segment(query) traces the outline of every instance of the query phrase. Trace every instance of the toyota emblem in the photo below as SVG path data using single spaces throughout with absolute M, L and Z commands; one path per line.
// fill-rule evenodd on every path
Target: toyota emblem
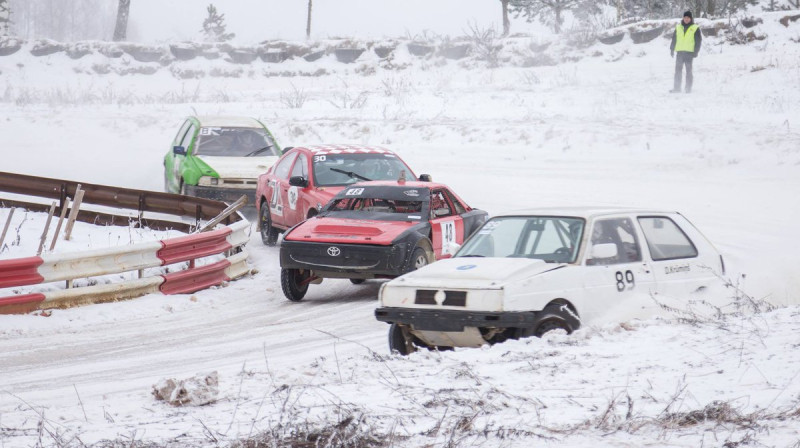
M 338 247 L 334 246 L 332 246 L 327 249 L 328 256 L 329 255 L 334 257 L 340 255 L 341 251 Z

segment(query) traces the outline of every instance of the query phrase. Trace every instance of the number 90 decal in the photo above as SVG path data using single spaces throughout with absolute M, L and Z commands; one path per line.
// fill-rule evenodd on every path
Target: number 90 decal
M 622 271 L 618 271 L 615 273 L 616 285 L 618 292 L 622 292 L 626 290 L 632 290 L 635 286 L 635 281 L 633 271 L 628 270 L 623 273 Z

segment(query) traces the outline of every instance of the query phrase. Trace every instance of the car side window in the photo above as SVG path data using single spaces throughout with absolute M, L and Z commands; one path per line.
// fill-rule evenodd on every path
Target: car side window
M 451 207 L 442 190 L 435 190 L 431 192 L 430 200 L 431 218 L 432 219 L 449 216 L 453 214 Z
M 186 132 L 191 124 L 191 121 L 187 120 L 186 120 L 181 127 L 176 135 L 174 139 L 175 145 L 180 145 L 184 138 L 186 134 Z
M 680 227 L 669 218 L 665 217 L 639 217 L 638 220 L 644 234 L 652 257 L 654 261 L 696 257 L 698 253 L 696 248 Z
M 596 245 L 605 244 L 613 244 L 616 248 L 616 256 L 604 258 L 591 258 L 587 260 L 587 264 L 592 265 L 608 265 L 641 261 L 642 260 L 640 247 L 636 233 L 632 221 L 628 218 L 612 218 L 610 219 L 603 219 L 595 221 L 591 236 L 591 240 L 590 249 Z
M 276 167 L 274 172 L 275 176 L 281 179 L 288 179 L 288 177 L 292 164 L 297 157 L 297 153 L 287 155 L 284 159 L 280 161 Z
M 456 214 L 460 215 L 466 213 L 466 209 L 463 204 L 461 204 L 457 198 L 448 190 L 444 190 L 444 192 L 450 201 L 453 205 Z
M 184 147 L 184 148 L 187 152 L 190 150 L 189 146 L 190 146 L 195 133 L 196 127 L 192 124 L 187 132 L 184 136 L 182 141 L 181 142 L 180 146 Z
M 297 158 L 297 162 L 294 165 L 291 173 L 291 177 L 301 176 L 308 181 L 308 171 L 307 167 L 308 163 L 307 158 L 304 154 L 300 154 Z

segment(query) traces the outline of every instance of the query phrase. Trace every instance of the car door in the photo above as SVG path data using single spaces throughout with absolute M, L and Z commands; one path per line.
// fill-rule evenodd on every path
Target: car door
M 165 157 L 164 165 L 165 187 L 166 192 L 176 192 L 176 184 L 174 172 L 174 168 L 176 155 L 174 153 L 174 147 L 180 146 L 183 139 L 191 125 L 191 121 L 186 119 L 179 129 L 173 140 Z
M 652 268 L 643 256 L 641 233 L 630 216 L 611 216 L 595 219 L 592 223 L 592 231 L 586 235 L 588 244 L 584 252 L 584 260 L 582 266 L 584 274 L 579 277 L 583 282 L 584 292 L 586 296 L 587 310 L 591 316 L 601 322 L 619 322 L 634 318 L 647 318 L 656 311 L 657 305 L 651 296 L 655 293 L 655 282 Z
M 436 189 L 431 191 L 430 202 L 430 220 L 433 248 L 436 259 L 448 258 L 455 254 L 459 245 L 463 243 L 464 239 L 464 225 L 462 217 L 456 213 L 456 209 L 443 189 Z
M 172 187 L 174 192 L 182 193 L 181 188 L 183 181 L 183 165 L 187 157 L 189 157 L 194 147 L 194 140 L 197 129 L 193 122 L 181 140 L 180 144 L 176 145 L 183 147 L 186 153 L 185 155 L 177 154 L 174 155 L 172 171 Z
M 697 244 L 689 237 L 693 229 L 688 226 L 684 229 L 679 223 L 689 223 L 680 216 L 674 216 L 675 220 L 665 215 L 637 216 L 638 222 L 642 229 L 652 261 L 658 295 L 665 301 L 669 301 L 672 306 L 681 305 L 703 293 L 706 288 L 717 282 L 717 274 L 711 269 L 719 265 L 719 256 L 713 251 L 701 251 L 704 241 L 698 239 Z
M 463 224 L 463 240 L 457 243 L 462 244 L 464 240 L 470 236 L 482 226 L 486 221 L 487 217 L 487 213 L 482 210 L 472 209 L 468 206 L 454 193 L 445 187 L 444 192 L 451 203 L 453 204 L 455 213 L 461 217 Z
M 293 223 L 298 223 L 306 219 L 307 202 L 303 198 L 303 192 L 307 187 L 302 187 L 289 185 L 287 180 L 287 193 L 284 211 L 286 222 Z M 301 177 L 308 182 L 308 158 L 304 153 L 299 153 L 295 160 L 290 173 L 289 178 L 296 177 Z
M 269 204 L 272 223 L 285 227 L 292 225 L 287 216 L 287 208 L 289 185 L 288 180 L 292 165 L 297 156 L 298 152 L 296 151 L 287 154 L 277 163 L 272 177 L 269 182 Z

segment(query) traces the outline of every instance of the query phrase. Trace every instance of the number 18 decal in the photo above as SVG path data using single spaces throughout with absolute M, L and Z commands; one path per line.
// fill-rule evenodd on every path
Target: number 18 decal
M 618 292 L 622 292 L 626 290 L 626 289 L 630 290 L 634 288 L 635 284 L 634 275 L 632 271 L 628 270 L 623 273 L 622 271 L 618 271 L 615 273 L 616 285 Z

